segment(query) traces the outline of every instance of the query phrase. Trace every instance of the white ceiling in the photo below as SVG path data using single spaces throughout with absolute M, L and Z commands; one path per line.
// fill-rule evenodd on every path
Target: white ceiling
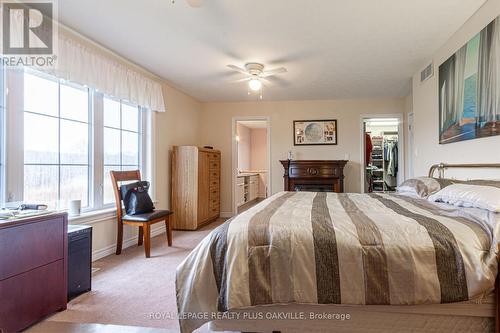
M 282 100 L 392 97 L 408 95 L 410 87 L 410 78 L 486 0 L 262 0 L 206 0 L 203 8 L 193 9 L 181 0 L 174 5 L 168 0 L 59 0 L 59 19 L 65 24 L 169 81 L 176 87 L 201 101 L 227 101 L 258 100 L 257 96 L 247 96 L 247 84 L 234 82 L 243 76 L 228 69 L 227 64 L 242 66 L 247 62 L 261 62 L 270 68 L 284 66 L 289 72 L 270 80 L 271 84 L 264 89 L 264 100 Z

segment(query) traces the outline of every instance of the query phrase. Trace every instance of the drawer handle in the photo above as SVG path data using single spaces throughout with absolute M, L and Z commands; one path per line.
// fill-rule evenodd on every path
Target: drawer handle
M 318 174 L 318 169 L 314 168 L 308 168 L 307 170 L 309 174 L 314 176 Z

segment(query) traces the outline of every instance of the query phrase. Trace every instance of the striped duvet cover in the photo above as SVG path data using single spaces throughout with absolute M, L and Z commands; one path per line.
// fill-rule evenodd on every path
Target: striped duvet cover
M 261 305 L 299 303 L 305 304 L 398 305 L 431 304 L 465 301 L 489 293 L 493 290 L 497 272 L 496 243 L 492 225 L 466 214 L 462 210 L 439 206 L 420 199 L 388 194 L 347 194 L 300 192 L 281 192 L 221 225 L 205 238 L 177 269 L 177 300 L 182 332 L 190 332 L 206 322 L 217 319 L 217 315 L 230 310 Z

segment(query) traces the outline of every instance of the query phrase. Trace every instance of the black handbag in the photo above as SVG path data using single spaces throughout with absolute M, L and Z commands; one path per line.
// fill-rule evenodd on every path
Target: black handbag
M 155 208 L 151 198 L 148 193 L 150 183 L 146 181 L 141 181 L 137 182 L 123 185 L 120 186 L 120 191 L 122 199 L 124 203 L 125 209 L 127 215 L 135 215 L 147 213 L 152 212 Z

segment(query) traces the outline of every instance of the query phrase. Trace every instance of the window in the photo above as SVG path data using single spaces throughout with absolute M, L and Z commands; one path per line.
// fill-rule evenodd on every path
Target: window
M 140 113 L 138 106 L 131 105 L 108 97 L 103 97 L 103 115 L 104 133 L 103 131 L 104 143 L 104 186 L 103 203 L 106 205 L 114 202 L 114 198 L 112 186 L 109 175 L 111 170 L 117 171 L 136 170 L 140 168 L 140 147 L 141 139 L 140 130 L 141 126 Z
M 90 124 L 89 89 L 81 86 L 60 83 L 56 80 L 46 78 L 25 72 L 24 80 L 24 201 L 31 202 L 60 202 L 60 206 L 65 206 L 68 200 L 80 199 L 84 208 L 89 206 L 90 152 L 89 145 Z
M 10 92 L 8 96 L 9 104 L 13 111 L 8 114 L 8 122 L 14 126 L 5 126 L 9 131 L 6 149 L 0 149 L 0 163 L 5 160 L 1 157 L 8 152 L 9 159 L 7 167 L 8 177 L 0 178 L 0 188 L 5 186 L 9 201 L 21 201 L 33 203 L 46 203 L 53 207 L 66 208 L 69 200 L 82 200 L 82 207 L 86 210 L 94 210 L 113 206 L 114 199 L 109 170 L 131 170 L 140 169 L 150 181 L 149 162 L 150 161 L 151 141 L 145 134 L 149 130 L 152 117 L 150 111 L 126 101 L 106 96 L 92 88 L 59 80 L 54 77 L 31 70 L 8 70 L 6 83 Z M 0 147 L 5 136 L 2 132 L 0 138 Z M 0 113 L 0 126 L 2 126 L 2 118 Z M 0 104 L 0 111 L 4 108 Z M 0 164 L 0 168 L 6 165 Z

